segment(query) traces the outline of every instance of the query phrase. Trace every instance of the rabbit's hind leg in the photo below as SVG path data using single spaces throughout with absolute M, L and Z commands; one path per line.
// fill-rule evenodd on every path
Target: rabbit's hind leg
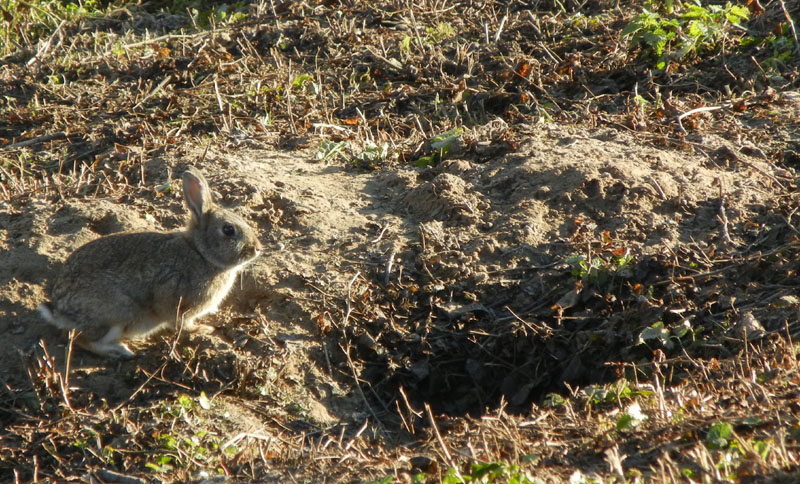
M 110 328 L 106 334 L 99 339 L 88 338 L 84 335 L 79 336 L 77 343 L 85 349 L 100 356 L 121 359 L 130 359 L 135 355 L 121 340 L 124 333 L 124 329 L 122 325 L 115 325 Z
M 104 332 L 104 327 L 89 326 L 77 324 L 70 318 L 53 309 L 50 304 L 44 303 L 37 309 L 43 318 L 49 323 L 63 330 L 80 329 L 75 341 L 78 346 L 99 356 L 126 359 L 133 357 L 134 353 L 124 344 L 120 340 L 123 334 L 123 329 L 121 325 L 112 326 L 109 330 Z
M 202 335 L 208 335 L 214 332 L 217 328 L 213 326 L 196 322 L 196 318 L 185 318 L 183 325 L 183 329 L 188 332 L 195 334 Z

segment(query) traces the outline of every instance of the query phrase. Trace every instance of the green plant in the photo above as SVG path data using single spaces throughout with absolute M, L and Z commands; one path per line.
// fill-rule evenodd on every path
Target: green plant
M 384 162 L 396 159 L 398 155 L 391 147 L 389 143 L 377 144 L 373 142 L 366 142 L 361 151 L 354 152 L 351 143 L 344 141 L 336 142 L 323 139 L 320 144 L 315 155 L 316 159 L 322 161 L 332 161 L 340 158 L 352 161 L 355 165 L 369 168 L 374 167 Z
M 404 59 L 408 59 L 411 54 L 411 40 L 412 42 L 411 36 L 405 35 L 399 44 L 400 51 L 403 55 Z
M 645 8 L 622 30 L 621 37 L 628 38 L 631 51 L 642 44 L 648 53 L 656 58 L 656 69 L 665 69 L 671 61 L 680 60 L 690 53 L 698 54 L 715 50 L 724 37 L 730 25 L 737 26 L 749 18 L 749 11 L 745 7 L 728 2 L 724 5 L 711 5 L 705 6 L 698 0 L 692 3 L 686 2 L 679 6 L 672 3 L 661 12 Z M 653 2 L 648 2 L 648 6 L 652 7 Z
M 531 484 L 536 482 L 519 468 L 521 466 L 500 462 L 491 462 L 487 463 L 471 464 L 469 474 L 460 474 L 453 468 L 449 468 L 441 482 L 444 484 L 460 484 L 466 482 L 487 483 Z
M 545 396 L 543 403 L 544 408 L 554 408 L 564 406 L 566 403 L 566 399 L 562 396 L 556 393 L 550 393 Z
M 637 342 L 638 345 L 647 344 L 654 342 L 667 349 L 672 349 L 675 345 L 675 341 L 679 341 L 685 336 L 691 332 L 692 328 L 688 320 L 684 320 L 680 325 L 671 328 L 667 328 L 662 321 L 658 321 L 640 332 Z
M 303 73 L 295 77 L 292 82 L 292 89 L 299 89 L 303 88 L 305 84 L 309 81 L 313 80 L 313 76 L 307 73 Z
M 165 417 L 178 418 L 182 415 L 196 413 L 197 407 L 199 407 L 204 410 L 212 409 L 212 404 L 203 391 L 196 399 L 186 394 L 182 394 L 177 397 L 177 401 L 171 403 L 167 401 L 161 402 L 161 409 L 162 413 Z
M 336 142 L 327 139 L 323 139 L 320 144 L 314 158 L 320 161 L 332 161 L 338 158 L 346 156 L 345 151 L 348 147 L 348 143 L 344 141 Z
M 760 65 L 776 69 L 789 63 L 796 57 L 791 29 L 788 24 L 784 23 L 781 28 L 780 33 L 773 33 L 766 37 L 747 36 L 742 39 L 741 44 L 741 49 L 753 49 L 759 47 L 769 51 L 770 57 L 762 61 Z
M 448 39 L 453 37 L 457 34 L 451 24 L 440 22 L 434 27 L 430 27 L 426 28 L 426 33 L 428 36 L 428 41 L 432 43 L 437 43 L 443 40 Z
M 709 449 L 723 449 L 729 446 L 733 438 L 733 429 L 732 425 L 726 422 L 720 422 L 711 426 L 706 437 L 706 444 Z
M 577 279 L 594 285 L 597 287 L 603 286 L 614 277 L 619 277 L 624 279 L 632 277 L 632 265 L 633 257 L 626 251 L 621 252 L 615 251 L 608 259 L 598 256 L 594 257 L 590 259 L 583 255 L 574 255 L 568 258 L 566 262 L 571 267 L 571 275 Z
M 210 2 L 206 4 L 202 2 L 191 2 L 198 6 L 189 9 L 197 26 L 204 28 L 214 24 L 230 24 L 245 19 L 247 15 L 246 11 L 248 4 L 244 2 L 239 2 L 217 5 Z
M 617 421 L 616 426 L 617 430 L 631 430 L 639 425 L 647 419 L 647 415 L 642 412 L 641 407 L 636 401 L 630 405 Z
M 353 161 L 356 165 L 364 167 L 374 167 L 383 162 L 393 159 L 397 157 L 397 153 L 392 150 L 388 142 L 383 143 L 379 145 L 372 142 L 367 142 L 362 151 L 353 154 Z
M 458 141 L 459 137 L 462 132 L 462 128 L 455 128 L 434 137 L 430 140 L 430 146 L 432 151 L 429 155 L 423 156 L 418 159 L 416 163 L 418 167 L 435 165 L 437 163 L 443 161 L 451 148 L 452 145 Z
M 16 0 L 0 0 L 0 55 L 12 54 L 20 50 L 33 49 L 40 40 L 46 38 L 54 32 L 62 22 L 71 23 L 82 18 L 99 17 L 114 6 L 109 5 L 104 8 L 98 4 L 98 0 L 85 0 L 81 2 L 63 2 L 50 0 L 29 2 Z
M 648 390 L 638 390 L 631 388 L 629 382 L 623 378 L 612 383 L 600 386 L 592 385 L 586 387 L 582 390 L 588 397 L 590 402 L 596 405 L 604 403 L 609 403 L 614 402 L 621 405 L 623 400 L 628 400 L 638 396 L 649 397 L 654 393 Z
M 172 457 L 167 455 L 160 455 L 155 458 L 155 462 L 147 462 L 145 465 L 146 467 L 151 469 L 157 473 L 166 473 L 172 471 L 174 467 L 169 463 L 172 461 Z
M 158 437 L 158 440 L 163 448 L 169 450 L 176 450 L 178 446 L 178 441 L 173 435 L 169 434 L 163 434 Z

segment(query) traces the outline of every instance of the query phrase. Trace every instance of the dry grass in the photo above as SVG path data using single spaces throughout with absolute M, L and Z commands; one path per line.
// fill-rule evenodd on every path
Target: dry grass
M 656 296 L 680 311 L 708 314 L 708 325 L 694 337 L 638 345 L 637 288 L 616 286 L 614 303 L 591 302 L 618 319 L 599 329 L 618 336 L 611 352 L 589 332 L 568 331 L 540 307 L 513 308 L 518 317 L 500 321 L 471 321 L 470 332 L 432 327 L 433 338 L 452 338 L 450 351 L 426 355 L 427 362 L 456 383 L 426 391 L 413 388 L 413 378 L 357 344 L 365 333 L 400 356 L 419 357 L 410 326 L 400 338 L 374 323 L 376 312 L 423 322 L 435 305 L 427 285 L 453 282 L 453 275 L 419 272 L 401 287 L 366 278 L 354 279 L 353 296 L 328 308 L 336 321 L 351 320 L 352 332 L 334 331 L 327 336 L 339 381 L 357 380 L 372 417 L 358 424 L 316 425 L 277 395 L 255 391 L 246 382 L 265 382 L 276 368 L 232 368 L 234 388 L 202 379 L 219 361 L 171 354 L 158 364 L 124 377 L 142 388 L 126 402 L 108 402 L 75 389 L 43 345 L 30 358 L 25 386 L 3 381 L 0 399 L 0 481 L 29 482 L 81 479 L 94 482 L 203 481 L 205 468 L 236 481 L 360 482 L 373 480 L 451 482 L 471 478 L 479 482 L 793 482 L 800 467 L 796 306 L 777 304 L 796 287 L 797 246 L 784 232 L 769 253 L 715 260 L 689 247 L 683 256 L 693 267 L 674 266 L 670 257 L 655 261 Z M 635 131 L 643 142 L 704 152 L 699 136 L 711 133 L 752 142 L 787 171 L 797 168 L 796 121 L 776 118 L 771 108 L 785 102 L 773 88 L 798 89 L 798 68 L 775 57 L 769 46 L 741 52 L 735 49 L 742 31 L 730 30 L 720 51 L 690 56 L 675 71 L 653 72 L 651 60 L 621 40 L 618 34 L 642 5 L 613 2 L 448 3 L 434 2 L 265 2 L 222 9 L 199 2 L 75 4 L 4 1 L 0 58 L 0 206 L 12 206 L 24 198 L 115 197 L 150 186 L 145 163 L 167 152 L 181 154 L 188 145 L 214 145 L 224 149 L 270 145 L 290 150 L 341 142 L 344 161 L 368 169 L 413 163 L 435 153 L 430 139 L 455 128 L 464 128 L 462 154 L 484 160 L 516 149 L 516 125 L 549 122 Z M 604 352 L 595 387 L 563 388 L 557 380 L 563 370 L 536 356 L 513 368 L 548 375 L 515 402 L 506 402 L 501 363 L 492 374 L 471 373 L 463 364 L 479 347 L 489 354 L 523 337 L 533 342 L 527 349 L 557 346 L 576 352 Z M 775 309 L 777 321 L 759 341 L 748 342 L 726 330 L 747 306 Z M 712 302 L 728 284 L 744 290 L 748 298 L 725 310 Z M 681 118 L 693 108 L 724 105 L 743 114 L 735 121 L 706 110 Z M 230 434 L 230 419 L 258 421 L 261 431 Z M 560 287 L 574 282 L 562 271 L 551 270 L 542 279 Z

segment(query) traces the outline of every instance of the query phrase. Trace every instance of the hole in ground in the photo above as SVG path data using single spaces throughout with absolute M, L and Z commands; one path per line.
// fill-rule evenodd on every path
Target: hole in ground
M 511 412 L 529 412 L 532 401 L 541 404 L 550 393 L 566 393 L 570 387 L 609 383 L 623 374 L 619 363 L 652 359 L 653 349 L 637 341 L 642 329 L 667 319 L 667 306 L 654 303 L 665 289 L 644 298 L 639 289 L 666 275 L 667 267 L 664 261 L 648 258 L 637 263 L 628 278 L 606 280 L 601 285 L 578 280 L 563 269 L 519 275 L 520 283 L 510 287 L 500 284 L 483 286 L 479 293 L 458 290 L 458 284 L 430 291 L 431 286 L 382 284 L 362 281 L 360 287 L 354 287 L 352 316 L 345 331 L 353 360 L 362 368 L 359 377 L 370 386 L 385 408 L 395 408 L 395 400 L 404 406 L 404 393 L 413 409 L 419 410 L 427 402 L 435 412 L 458 416 L 469 415 L 476 417 L 501 405 Z M 531 287 L 541 287 L 541 293 L 531 293 Z M 542 278 L 541 283 L 530 284 L 532 278 Z

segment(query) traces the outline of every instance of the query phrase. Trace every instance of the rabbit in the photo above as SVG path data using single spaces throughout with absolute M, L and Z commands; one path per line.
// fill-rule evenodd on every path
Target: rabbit
M 195 324 L 195 320 L 215 311 L 232 286 L 239 270 L 259 256 L 262 247 L 253 229 L 239 216 L 215 204 L 205 178 L 199 170 L 190 166 L 183 174 L 183 195 L 191 216 L 185 230 L 168 233 L 147 232 L 111 234 L 87 243 L 70 255 L 49 289 L 49 300 L 37 309 L 46 321 L 61 329 L 75 329 L 79 331 L 76 343 L 81 347 L 103 357 L 128 359 L 135 355 L 122 340 L 141 338 L 176 322 L 188 330 L 214 330 L 210 327 Z

